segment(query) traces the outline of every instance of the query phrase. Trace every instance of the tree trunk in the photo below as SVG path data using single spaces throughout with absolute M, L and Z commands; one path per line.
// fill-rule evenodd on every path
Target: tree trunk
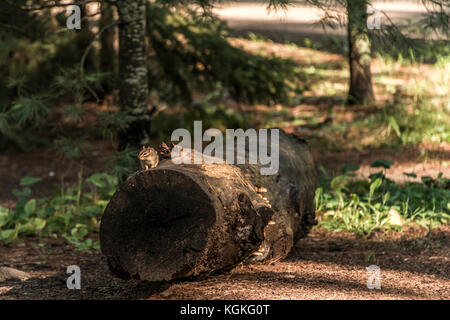
M 82 54 L 90 45 L 94 37 L 94 36 L 91 30 L 89 19 L 82 20 L 81 29 L 77 31 L 77 46 Z M 90 50 L 87 55 L 84 64 L 84 69 L 91 71 L 96 70 L 96 62 L 94 50 Z M 81 14 L 81 18 L 85 18 L 88 14 L 87 10 L 86 5 L 81 5 L 80 8 Z
M 126 114 L 129 120 L 126 127 L 119 132 L 119 151 L 123 150 L 129 146 L 136 147 L 140 146 L 140 141 L 150 129 L 148 110 L 148 85 L 146 55 L 146 41 L 145 37 L 146 27 L 146 11 L 145 0 L 117 0 L 116 4 L 119 15 L 119 76 L 120 80 L 119 87 L 120 91 L 119 104 L 120 110 Z
M 111 199 L 102 218 L 100 230 L 100 241 L 102 253 L 106 255 L 111 272 L 120 277 L 159 281 L 195 276 L 230 268 L 243 261 L 280 259 L 286 256 L 296 241 L 305 236 L 316 222 L 313 202 L 316 185 L 316 170 L 307 143 L 280 130 L 279 149 L 279 172 L 274 175 L 260 175 L 260 165 L 196 164 L 175 165 L 170 159 L 162 160 L 158 167 L 149 171 L 140 171 L 128 178 Z
M 116 74 L 116 54 L 114 46 L 114 42 L 116 37 L 115 27 L 109 27 L 114 21 L 114 13 L 113 6 L 109 4 L 103 2 L 102 4 L 101 2 L 102 10 L 100 22 L 100 29 L 102 30 L 106 28 L 103 32 L 100 37 L 101 46 L 100 53 L 100 70 L 103 72 L 108 72 L 112 76 L 107 78 L 115 78 Z M 102 85 L 104 92 L 110 92 L 113 87 L 111 81 L 106 80 Z
M 370 62 L 371 64 L 371 46 L 368 34 L 367 19 L 367 0 L 347 0 L 348 33 L 349 53 L 350 77 L 350 85 L 348 101 L 350 104 L 359 103 L 370 103 L 374 98 Z

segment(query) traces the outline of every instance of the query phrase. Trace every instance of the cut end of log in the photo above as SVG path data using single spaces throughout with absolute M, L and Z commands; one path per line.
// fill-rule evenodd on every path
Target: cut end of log
M 195 264 L 207 242 L 208 230 L 216 222 L 214 203 L 200 186 L 186 175 L 172 170 L 153 170 L 139 172 L 128 179 L 111 200 L 108 206 L 107 213 L 102 220 L 100 238 L 102 251 L 108 258 L 111 270 L 122 278 L 134 278 L 154 281 L 169 280 L 185 273 Z

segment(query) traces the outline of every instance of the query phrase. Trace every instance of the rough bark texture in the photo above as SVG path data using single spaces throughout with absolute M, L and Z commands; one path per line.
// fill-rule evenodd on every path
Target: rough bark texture
M 119 150 L 123 150 L 128 146 L 138 146 L 145 132 L 149 130 L 149 117 L 147 113 L 148 86 L 146 56 L 146 41 L 145 37 L 146 23 L 146 11 L 145 0 L 118 0 L 116 3 L 119 15 L 119 82 L 120 96 L 119 101 L 120 109 L 126 113 L 131 119 L 128 123 L 128 127 L 119 132 Z
M 128 178 L 111 199 L 102 218 L 100 232 L 100 241 L 102 253 L 107 256 L 111 272 L 123 278 L 134 278 L 157 281 L 188 277 L 223 270 L 244 261 L 271 259 L 280 259 L 286 256 L 296 241 L 305 236 L 315 222 L 313 202 L 316 185 L 315 167 L 307 143 L 280 130 L 280 168 L 276 175 L 260 176 L 260 165 L 194 164 L 175 165 L 170 159 L 162 161 L 158 167 L 149 171 L 140 171 Z
M 350 77 L 350 85 L 348 103 L 366 103 L 372 101 L 374 98 L 370 62 L 371 64 L 371 47 L 368 34 L 367 19 L 367 0 L 347 0 L 348 33 L 349 53 Z

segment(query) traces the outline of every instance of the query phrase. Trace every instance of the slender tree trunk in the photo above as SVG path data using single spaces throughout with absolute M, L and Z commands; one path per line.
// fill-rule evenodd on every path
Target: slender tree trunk
M 82 22 L 81 29 L 77 31 L 77 43 L 79 50 L 83 53 L 89 46 L 93 40 L 94 36 L 91 30 L 90 25 L 89 19 L 83 19 Z M 94 50 L 90 50 L 87 55 L 84 64 L 84 68 L 91 71 L 96 68 L 96 62 Z M 86 5 L 80 5 L 81 13 L 81 18 L 86 17 L 88 13 L 87 10 Z
M 100 23 L 100 29 L 106 28 L 101 35 L 100 42 L 101 40 L 100 61 L 100 70 L 103 72 L 107 72 L 114 76 L 116 75 L 116 53 L 114 48 L 115 34 L 116 36 L 115 28 L 111 27 L 107 28 L 114 22 L 114 7 L 106 3 L 102 3 L 102 11 Z M 102 85 L 106 92 L 110 91 L 112 88 L 110 81 L 105 81 Z
M 359 103 L 368 103 L 374 99 L 371 71 L 370 65 L 371 61 L 371 44 L 368 36 L 367 17 L 367 0 L 347 0 L 348 33 L 349 53 L 350 77 L 350 85 L 348 101 L 350 104 Z
M 119 15 L 119 87 L 120 91 L 119 104 L 120 110 L 129 116 L 128 126 L 119 132 L 119 151 L 123 150 L 128 147 L 137 147 L 150 129 L 150 116 L 148 110 L 148 84 L 146 59 L 147 55 L 146 50 L 145 34 L 146 30 L 146 11 L 145 0 L 118 0 L 116 3 Z

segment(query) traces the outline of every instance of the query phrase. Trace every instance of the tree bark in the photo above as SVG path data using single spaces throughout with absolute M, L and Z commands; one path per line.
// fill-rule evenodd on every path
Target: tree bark
M 129 146 L 136 147 L 140 146 L 140 141 L 150 129 L 150 118 L 147 107 L 148 91 L 147 65 L 146 60 L 147 55 L 145 34 L 146 30 L 146 11 L 145 0 L 117 0 L 116 4 L 119 15 L 119 76 L 120 80 L 119 87 L 120 91 L 119 104 L 120 110 L 126 114 L 129 120 L 126 127 L 119 132 L 119 151 L 123 150 Z
M 109 27 L 114 21 L 114 7 L 106 2 L 101 3 L 102 9 L 101 17 L 100 22 L 100 30 L 105 29 L 104 30 L 100 37 L 101 46 L 100 53 L 100 70 L 103 72 L 109 72 L 114 79 L 117 71 L 116 68 L 117 59 L 116 52 L 114 47 L 114 43 L 116 36 L 116 29 L 113 27 Z M 102 85 L 103 89 L 107 92 L 111 91 L 112 87 L 112 83 L 109 81 L 105 81 Z
M 111 199 L 102 218 L 100 230 L 100 241 L 102 253 L 106 255 L 111 272 L 124 279 L 133 278 L 154 281 L 171 280 L 224 270 L 244 261 L 281 259 L 287 255 L 296 241 L 305 236 L 316 222 L 313 202 L 316 185 L 316 173 L 314 163 L 306 142 L 280 130 L 279 148 L 280 156 L 280 168 L 276 175 L 260 175 L 261 165 L 195 164 L 176 165 L 169 159 L 163 160 L 158 167 L 149 171 L 140 171 L 128 178 Z
M 374 98 L 372 83 L 371 66 L 371 46 L 368 34 L 367 19 L 367 0 L 347 0 L 348 33 L 350 76 L 350 83 L 348 103 L 352 104 L 359 103 L 370 103 Z

